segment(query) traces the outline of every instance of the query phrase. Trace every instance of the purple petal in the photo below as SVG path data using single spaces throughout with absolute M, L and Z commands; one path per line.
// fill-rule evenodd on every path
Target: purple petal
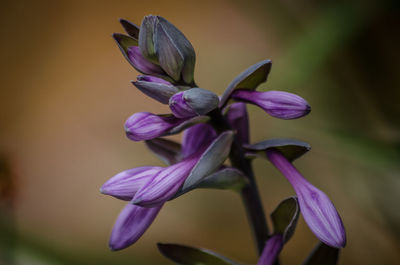
M 129 117 L 125 124 L 125 130 L 128 138 L 135 141 L 148 140 L 167 134 L 169 130 L 185 121 L 185 119 L 179 119 L 171 115 L 156 115 L 151 113 L 145 112 L 139 112 Z
M 217 134 L 211 125 L 206 123 L 202 123 L 193 126 L 184 131 L 182 143 L 182 154 L 183 158 L 186 158 L 193 154 L 202 148 L 209 145 L 217 136 Z
M 270 115 L 277 118 L 284 119 L 294 119 L 299 118 L 308 114 L 311 110 L 311 108 L 307 102 L 301 97 L 297 95 L 291 93 L 280 91 L 271 91 L 263 92 L 244 90 L 237 90 L 231 95 L 234 99 L 254 104 L 260 107 Z
M 228 106 L 227 118 L 230 126 L 237 131 L 237 135 L 239 139 L 242 144 L 245 144 L 249 142 L 249 124 L 247 111 L 246 106 L 246 104 L 242 103 L 238 102 L 240 103 L 234 103 Z
M 300 173 L 284 156 L 281 152 L 275 149 L 269 149 L 267 152 L 267 157 L 278 170 L 286 177 L 293 187 L 297 195 L 301 212 L 306 222 L 314 234 L 324 243 L 332 247 L 341 248 L 345 246 L 346 240 L 345 228 L 339 215 L 333 204 L 327 196 L 327 195 L 315 187 L 304 178 Z
M 120 250 L 125 248 L 133 244 L 139 239 L 152 223 L 163 205 L 158 206 L 153 208 L 144 208 L 136 205 L 128 204 L 121 212 L 116 221 L 113 228 L 109 242 L 109 246 L 111 250 Z
M 173 85 L 171 83 L 161 78 L 156 77 L 147 75 L 140 75 L 138 76 L 137 77 L 137 81 L 141 81 L 157 83 L 169 85 Z
M 274 264 L 275 261 L 281 251 L 283 247 L 283 240 L 282 235 L 278 234 L 276 234 L 271 237 L 270 237 L 266 243 L 260 258 L 257 264 L 258 265 L 270 265 Z
M 145 186 L 139 189 L 132 200 L 134 204 L 146 207 L 151 207 L 165 202 L 171 198 L 178 190 L 188 176 L 194 166 L 200 157 L 199 155 L 194 155 L 179 163 L 168 167 L 164 169 L 158 174 L 151 179 Z
M 144 167 L 140 167 L 123 171 L 114 176 L 104 183 L 100 190 L 101 193 L 112 196 L 122 200 L 131 200 L 137 191 L 138 190 L 151 179 L 154 175 L 159 173 L 162 168 L 161 167 L 145 166 Z
M 127 49 L 127 55 L 130 61 L 135 68 L 139 71 L 145 74 L 154 75 L 165 75 L 165 73 L 160 66 L 157 65 L 150 62 L 142 55 L 138 46 L 132 46 Z
M 175 116 L 179 118 L 187 118 L 192 117 L 197 115 L 197 114 L 193 108 L 187 103 L 184 97 L 184 92 L 180 92 L 178 93 L 177 93 L 171 97 L 169 102 L 169 106 L 171 110 L 174 115 Z

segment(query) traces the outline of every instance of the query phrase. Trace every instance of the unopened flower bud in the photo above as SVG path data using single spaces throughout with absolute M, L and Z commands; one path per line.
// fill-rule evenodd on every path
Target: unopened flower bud
M 181 118 L 193 117 L 193 116 L 206 114 L 217 107 L 219 102 L 218 96 L 212 92 L 204 89 L 198 88 L 193 88 L 188 90 L 180 92 L 172 96 L 169 101 L 169 105 L 172 112 L 176 117 Z
M 125 124 L 125 128 L 126 134 L 128 138 L 134 141 L 148 140 L 165 135 L 168 131 L 177 126 L 185 121 L 185 119 L 179 119 L 171 115 L 156 115 L 151 113 L 145 112 L 139 112 L 129 117 Z
M 129 60 L 134 67 L 140 72 L 151 75 L 165 75 L 165 73 L 161 68 L 161 67 L 147 60 L 141 53 L 138 46 L 132 46 L 127 49 L 127 53 Z
M 233 92 L 232 96 L 235 100 L 247 102 L 256 105 L 260 107 L 270 115 L 277 118 L 284 119 L 294 119 L 302 117 L 306 115 L 311 111 L 311 107 L 309 105 L 306 100 L 299 96 L 291 93 L 280 91 L 271 91 L 261 92 L 249 90 L 237 90 Z
M 168 104 L 170 97 L 179 91 L 179 90 L 170 83 L 162 79 L 156 77 L 150 76 L 145 76 L 141 75 L 137 77 L 137 81 L 132 83 L 141 91 L 148 96 L 164 104 Z
M 346 236 L 344 227 L 341 219 L 336 209 L 331 201 L 325 193 L 318 189 L 306 180 L 300 173 L 286 158 L 281 152 L 273 148 L 267 150 L 267 157 L 271 162 L 288 180 L 297 194 L 300 210 L 306 223 L 319 240 L 328 245 L 333 247 L 340 248 L 344 247 L 346 243 Z

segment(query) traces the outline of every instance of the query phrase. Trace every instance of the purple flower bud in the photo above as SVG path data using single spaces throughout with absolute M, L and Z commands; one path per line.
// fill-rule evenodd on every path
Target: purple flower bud
M 217 133 L 215 131 L 212 126 L 206 123 L 201 123 L 191 127 L 184 131 L 182 143 L 182 149 L 181 153 L 183 158 L 186 158 L 208 145 L 217 137 Z
M 254 104 L 260 107 L 270 115 L 277 118 L 284 119 L 294 119 L 299 118 L 308 114 L 311 110 L 311 108 L 307 102 L 301 97 L 297 95 L 291 93 L 280 91 L 272 91 L 262 92 L 247 90 L 237 90 L 233 92 L 232 97 L 236 100 L 242 101 Z
M 282 235 L 278 234 L 274 234 L 276 235 L 271 236 L 266 243 L 260 258 L 257 264 L 258 265 L 270 265 L 274 264 L 275 261 L 283 247 L 283 240 Z
M 143 187 L 139 189 L 133 198 L 131 203 L 144 207 L 152 207 L 163 203 L 170 199 L 176 193 L 188 176 L 192 169 L 199 159 L 201 155 L 194 155 L 178 163 L 173 165 L 166 168 L 161 171 L 156 175 L 148 182 Z
M 152 208 L 144 208 L 136 205 L 128 204 L 121 212 L 116 221 L 113 228 L 109 242 L 109 246 L 111 250 L 120 250 L 125 248 L 136 242 L 139 239 L 152 223 L 162 207 L 162 205 Z
M 148 76 L 141 76 L 136 77 L 138 81 L 132 83 L 141 91 L 145 94 L 154 99 L 164 104 L 168 104 L 170 97 L 180 91 L 170 83 L 162 79 L 156 77 Z
M 210 91 L 204 89 L 198 88 L 193 88 L 188 90 L 177 93 L 170 98 L 169 105 L 172 112 L 176 117 L 181 118 L 185 118 L 192 117 L 198 115 L 202 115 L 206 114 L 218 106 L 219 99 L 217 95 Z
M 131 200 L 137 191 L 145 184 L 155 175 L 159 173 L 162 168 L 161 167 L 147 166 L 126 170 L 117 174 L 104 183 L 100 190 L 101 193 L 108 195 L 110 195 L 122 200 Z
M 127 55 L 129 60 L 134 67 L 140 72 L 151 75 L 165 75 L 165 73 L 160 66 L 154 64 L 146 59 L 141 53 L 138 46 L 132 46 L 127 49 Z
M 276 149 L 267 149 L 267 157 L 271 162 L 288 180 L 293 187 L 297 195 L 301 212 L 306 222 L 314 234 L 324 243 L 332 247 L 341 248 L 345 246 L 346 242 L 346 236 L 344 227 L 341 219 L 337 211 L 327 195 L 315 187 L 304 178 L 300 173 L 285 157 L 281 152 Z
M 249 141 L 249 125 L 248 116 L 246 108 L 246 104 L 238 102 L 239 103 L 235 103 L 228 106 L 227 119 L 229 124 L 232 128 L 236 130 L 238 139 L 239 139 L 242 144 L 247 144 Z
M 179 119 L 171 115 L 156 115 L 151 113 L 145 112 L 134 113 L 131 117 L 129 117 L 125 124 L 125 128 L 126 134 L 128 138 L 134 141 L 148 140 L 165 135 L 168 131 L 177 126 L 185 121 L 185 119 Z

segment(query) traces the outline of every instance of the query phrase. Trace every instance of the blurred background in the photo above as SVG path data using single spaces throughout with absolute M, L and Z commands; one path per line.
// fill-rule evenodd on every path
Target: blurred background
M 289 121 L 273 119 L 256 107 L 249 106 L 252 127 L 251 136 L 253 142 L 273 137 L 296 138 L 310 143 L 313 150 L 295 163 L 309 180 L 328 194 L 340 212 L 348 232 L 348 244 L 341 254 L 340 264 L 398 264 L 400 257 L 400 142 L 399 1 L 261 1 L 218 0 L 210 1 L 135 1 L 20 1 L 2 0 L 0 12 L 1 49 L 0 146 L 0 264 L 11 265 L 118 264 L 173 264 L 157 253 L 156 242 L 178 243 L 208 248 L 246 264 L 256 264 L 257 258 L 242 204 L 238 195 L 228 191 L 194 191 L 167 204 L 145 235 L 133 246 L 118 252 L 108 250 L 108 239 L 113 223 L 125 203 L 99 193 L 100 186 L 109 178 L 122 170 L 144 165 L 163 165 L 142 144 L 130 141 L 124 136 L 123 123 L 130 115 L 139 111 L 168 112 L 167 108 L 145 96 L 129 83 L 138 74 L 125 60 L 111 37 L 112 32 L 123 32 L 117 20 L 124 17 L 138 24 L 146 14 L 162 15 L 178 27 L 192 43 L 197 53 L 196 81 L 201 87 L 221 93 L 234 77 L 249 66 L 266 58 L 272 59 L 273 67 L 268 81 L 261 89 L 284 90 L 301 95 L 311 104 L 313 111 L 305 118 Z M 270 213 L 282 199 L 295 194 L 288 183 L 267 161 L 255 160 L 254 165 L 266 213 Z M 281 264 L 300 264 L 318 241 L 301 218 L 295 234 L 282 253 Z

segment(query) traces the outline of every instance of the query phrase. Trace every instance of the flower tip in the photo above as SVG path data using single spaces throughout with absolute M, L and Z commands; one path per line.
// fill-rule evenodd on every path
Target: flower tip
M 140 198 L 135 198 L 137 199 L 133 199 L 129 202 L 132 204 L 135 205 L 140 205 L 140 204 L 143 200 Z

